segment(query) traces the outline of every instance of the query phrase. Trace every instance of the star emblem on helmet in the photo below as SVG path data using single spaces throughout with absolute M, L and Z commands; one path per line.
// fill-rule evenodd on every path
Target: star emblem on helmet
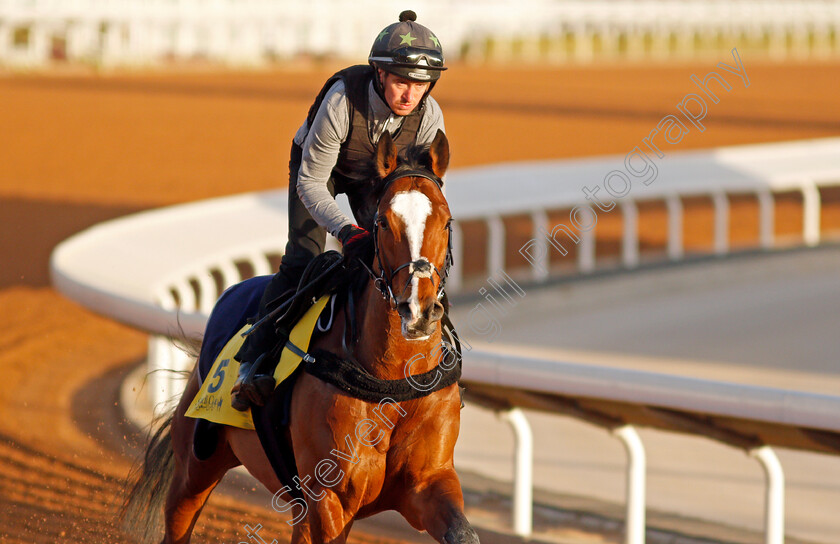
M 436 47 L 440 48 L 440 44 L 438 39 L 436 36 L 432 35 L 430 37 L 431 41 L 432 40 Z
M 417 39 L 418 38 L 412 37 L 410 32 L 407 33 L 403 35 L 400 35 L 401 40 L 400 45 L 405 44 L 409 44 L 407 45 L 411 46 L 413 41 Z
M 377 40 L 378 41 L 379 41 L 388 34 L 388 29 L 384 30 L 378 35 Z

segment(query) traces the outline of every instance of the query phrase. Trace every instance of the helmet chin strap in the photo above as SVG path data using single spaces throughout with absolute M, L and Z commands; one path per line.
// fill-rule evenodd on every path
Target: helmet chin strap
M 376 65 L 374 65 L 374 87 L 376 92 L 382 100 L 383 102 L 387 104 L 384 94 L 384 87 L 382 81 L 382 75 L 380 75 L 380 71 L 387 73 Z

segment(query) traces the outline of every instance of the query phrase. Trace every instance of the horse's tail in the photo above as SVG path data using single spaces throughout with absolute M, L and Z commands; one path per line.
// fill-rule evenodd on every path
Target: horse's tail
M 138 538 L 144 544 L 156 542 L 163 523 L 163 514 L 166 497 L 173 479 L 175 467 L 175 461 L 170 430 L 174 415 L 174 409 L 172 413 L 162 416 L 162 423 L 154 433 L 146 449 L 142 464 L 138 463 L 131 471 L 128 482 L 133 482 L 122 506 L 119 517 L 125 532 Z

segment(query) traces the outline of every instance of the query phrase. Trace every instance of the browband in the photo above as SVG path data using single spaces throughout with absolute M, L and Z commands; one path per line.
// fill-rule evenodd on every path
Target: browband
M 386 191 L 389 185 L 396 180 L 407 177 L 421 177 L 435 182 L 441 189 L 443 185 L 443 180 L 429 170 L 423 169 L 413 168 L 405 166 L 401 166 L 397 168 L 382 180 L 383 185 L 382 194 Z

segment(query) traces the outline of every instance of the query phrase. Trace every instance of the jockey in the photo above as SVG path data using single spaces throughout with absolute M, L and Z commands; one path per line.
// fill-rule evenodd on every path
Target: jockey
M 387 129 L 393 137 L 398 151 L 412 145 L 429 145 L 439 129 L 444 130 L 443 114 L 438 104 L 429 94 L 445 67 L 440 41 L 429 29 L 417 23 L 414 11 L 403 11 L 398 22 L 389 25 L 376 36 L 366 65 L 353 66 L 340 71 L 327 81 L 313 103 L 305 121 L 294 136 L 289 167 L 288 240 L 279 270 L 268 285 L 260 303 L 258 319 L 270 313 L 278 296 L 296 286 L 304 268 L 317 255 L 323 252 L 327 230 L 341 242 L 345 256 L 372 255 L 372 224 L 376 206 L 367 177 L 379 138 Z M 274 327 L 269 322 L 249 335 L 235 359 L 240 361 L 239 375 L 232 391 L 232 406 L 243 412 L 253 404 L 261 406 L 274 387 L 273 362 L 263 365 L 262 357 L 279 341 Z M 337 193 L 347 193 L 357 224 L 342 213 L 334 198 Z

